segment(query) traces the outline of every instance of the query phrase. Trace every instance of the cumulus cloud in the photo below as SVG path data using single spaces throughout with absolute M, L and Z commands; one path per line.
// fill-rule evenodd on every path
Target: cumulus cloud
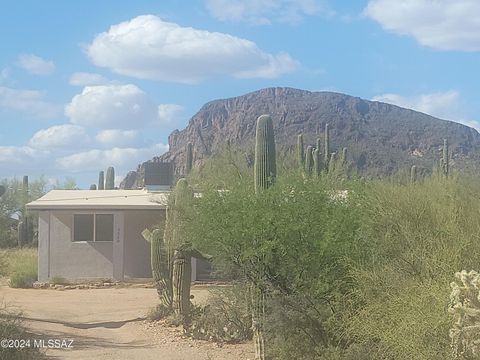
M 98 143 L 104 146 L 111 147 L 115 146 L 118 147 L 134 147 L 138 146 L 143 143 L 140 131 L 136 130 L 109 129 L 100 131 L 96 136 L 96 139 Z
M 139 163 L 144 161 L 149 158 L 160 155 L 168 150 L 168 145 L 162 144 L 156 144 L 156 145 L 144 148 L 121 148 L 117 147 L 106 150 L 95 149 L 83 152 L 76 153 L 68 156 L 58 158 L 56 162 L 59 168 L 72 172 L 96 171 L 100 168 L 105 168 L 109 166 L 113 166 L 120 172 L 129 170 L 135 168 Z
M 27 113 L 33 114 L 45 118 L 51 118 L 61 114 L 61 107 L 55 104 L 50 103 L 44 99 L 47 97 L 45 92 L 34 90 L 21 90 L 0 86 L 0 108 L 4 108 L 8 109 L 21 111 Z
M 144 92 L 136 86 L 131 84 L 125 85 L 112 85 L 90 86 L 85 87 L 81 94 L 74 96 L 72 100 L 65 108 L 65 113 L 70 119 L 72 123 L 86 127 L 101 128 L 115 128 L 130 129 L 142 127 L 156 121 L 158 116 L 156 105 L 150 101 Z
M 36 75 L 44 76 L 51 75 L 55 70 L 55 66 L 53 62 L 44 59 L 40 57 L 33 54 L 21 54 L 18 58 L 18 65 L 30 73 Z
M 66 124 L 49 127 L 49 128 L 40 130 L 33 135 L 29 142 L 29 146 L 33 148 L 40 149 L 65 148 L 77 148 L 89 143 L 89 138 L 83 127 L 69 124 Z
M 6 176 L 32 174 L 36 173 L 40 174 L 45 172 L 45 170 L 51 166 L 50 152 L 47 150 L 41 150 L 32 148 L 28 146 L 0 146 L 0 168 L 4 177 Z
M 457 0 L 453 1 L 443 0 L 370 0 L 363 14 L 380 23 L 383 28 L 392 32 L 413 37 L 422 45 L 441 50 L 455 50 L 480 51 L 480 0 Z
M 266 0 L 206 0 L 206 6 L 211 15 L 215 18 L 221 21 L 246 22 L 255 25 L 265 25 L 273 22 L 292 23 L 299 23 L 305 16 L 320 15 L 326 15 L 331 16 L 335 13 L 322 2 L 317 0 L 282 0 L 278 1 Z
M 8 79 L 9 75 L 9 69 L 7 68 L 3 68 L 2 70 L 1 68 L 0 75 L 0 85 L 3 81 L 4 82 Z
M 94 73 L 80 72 L 76 72 L 71 75 L 71 76 L 69 80 L 69 84 L 75 86 L 82 86 L 101 85 L 108 84 L 109 80 L 102 76 L 102 75 Z
M 117 73 L 143 79 L 158 80 L 185 83 L 195 83 L 207 78 L 229 75 L 236 77 L 261 78 L 274 78 L 293 71 L 299 67 L 299 63 L 287 54 L 274 55 L 260 50 L 254 42 L 222 33 L 195 29 L 164 21 L 154 15 L 143 15 L 110 27 L 109 31 L 100 34 L 87 46 L 86 51 L 92 62 L 98 66 L 108 68 Z
M 402 107 L 411 109 L 431 115 L 439 118 L 446 119 L 461 123 L 479 130 L 480 129 L 478 121 L 468 120 L 463 116 L 461 109 L 460 94 L 458 91 L 451 90 L 446 92 L 439 92 L 427 94 L 423 94 L 416 96 L 407 97 L 397 94 L 385 94 L 376 96 L 371 100 L 393 104 Z
M 170 124 L 177 120 L 179 115 L 183 110 L 184 109 L 182 106 L 175 104 L 162 104 L 158 106 L 158 122 L 161 124 Z

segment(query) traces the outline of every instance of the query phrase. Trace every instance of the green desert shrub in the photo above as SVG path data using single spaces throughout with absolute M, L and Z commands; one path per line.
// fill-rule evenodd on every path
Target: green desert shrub
M 351 191 L 345 199 L 335 199 L 336 190 L 329 179 L 321 178 L 304 179 L 298 173 L 278 178 L 275 186 L 257 195 L 253 192 L 253 182 L 241 183 L 225 192 L 207 191 L 198 199 L 190 226 L 191 241 L 202 251 L 212 255 L 215 266 L 231 272 L 240 280 L 246 280 L 267 289 L 267 331 L 270 343 L 269 348 L 275 349 L 271 355 L 278 359 L 315 359 L 328 349 L 339 345 L 340 339 L 336 337 L 335 317 L 343 310 L 342 297 L 352 288 L 348 277 L 349 263 L 362 254 L 363 246 L 357 236 L 360 218 L 358 202 L 361 198 L 362 188 L 360 184 L 344 182 L 341 186 Z
M 4 304 L 0 304 L 0 339 L 30 339 L 34 337 L 27 333 L 26 329 L 23 327 L 19 312 L 14 310 L 10 307 L 8 307 Z M 31 360 L 44 359 L 44 356 L 30 343 L 31 347 L 26 347 L 19 349 L 4 347 L 0 347 L 0 359 L 11 360 Z
M 370 244 L 362 262 L 353 264 L 350 272 L 355 289 L 350 295 L 350 311 L 345 312 L 345 321 L 342 327 L 343 336 L 351 342 L 370 347 L 371 359 L 406 359 L 431 360 L 452 358 L 449 335 L 450 321 L 447 311 L 449 301 L 451 274 L 462 268 L 480 268 L 480 244 L 478 240 L 480 225 L 478 218 L 480 211 L 480 188 L 478 179 L 463 177 L 450 179 L 432 178 L 416 184 L 404 185 L 381 181 L 370 183 L 362 206 L 364 218 L 360 233 L 366 243 Z
M 218 342 L 234 343 L 252 339 L 252 327 L 251 314 L 248 307 L 247 286 L 238 284 L 234 286 L 211 289 L 207 305 L 193 306 L 191 314 L 191 322 L 186 330 L 188 335 L 196 339 L 208 340 Z
M 10 279 L 9 286 L 16 288 L 27 288 L 31 287 L 38 277 L 37 264 L 37 250 L 32 248 L 22 248 L 20 249 L 10 249 L 5 252 L 5 255 L 7 259 L 7 275 Z

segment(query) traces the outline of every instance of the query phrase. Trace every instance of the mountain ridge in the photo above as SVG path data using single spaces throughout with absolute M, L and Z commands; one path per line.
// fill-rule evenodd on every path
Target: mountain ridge
M 375 177 L 387 176 L 414 164 L 427 173 L 439 157 L 444 137 L 449 140 L 453 166 L 458 169 L 480 169 L 480 134 L 473 128 L 447 120 L 439 119 L 424 113 L 381 102 L 368 100 L 340 93 L 323 91 L 315 92 L 286 87 L 275 87 L 262 89 L 235 97 L 210 101 L 203 105 L 183 130 L 175 130 L 168 136 L 169 151 L 162 155 L 149 160 L 154 162 L 173 161 L 176 165 L 176 175 L 182 175 L 185 153 L 185 148 L 188 142 L 193 143 L 195 164 L 201 163 L 229 140 L 231 145 L 248 152 L 248 145 L 254 137 L 256 118 L 263 114 L 270 114 L 273 119 L 278 151 L 290 151 L 295 147 L 297 134 L 303 133 L 306 145 L 313 145 L 317 136 L 323 139 L 325 123 L 329 123 L 332 152 L 347 146 L 351 160 L 359 174 Z M 140 187 L 142 184 L 143 164 L 139 164 L 136 171 L 131 171 L 123 181 L 121 187 L 126 188 Z

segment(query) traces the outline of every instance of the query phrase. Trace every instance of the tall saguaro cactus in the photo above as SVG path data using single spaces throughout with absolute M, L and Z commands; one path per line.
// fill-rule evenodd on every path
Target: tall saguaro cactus
M 410 172 L 410 181 L 412 184 L 416 182 L 417 178 L 417 176 L 416 165 L 412 165 Z
M 191 266 L 191 250 L 188 239 L 185 238 L 183 230 L 185 220 L 185 211 L 193 198 L 193 193 L 186 180 L 182 178 L 177 182 L 174 193 L 174 220 L 175 226 L 172 235 L 172 241 L 175 248 L 173 263 L 173 276 L 172 280 L 173 294 L 173 307 L 176 314 L 183 317 L 184 321 L 188 322 L 190 306 Z
M 320 176 L 322 168 L 321 159 L 321 154 L 319 148 L 316 148 L 313 153 L 314 171 L 315 176 L 318 177 Z
M 329 129 L 329 125 L 327 122 L 325 125 L 325 130 L 324 134 L 325 138 L 324 143 L 324 161 L 325 167 L 328 171 L 329 167 L 330 155 L 330 144 Z
M 255 156 L 254 171 L 255 193 L 268 188 L 274 183 L 276 175 L 276 162 L 275 145 L 272 118 L 268 115 L 261 115 L 257 120 L 256 133 Z
M 192 169 L 193 165 L 193 145 L 190 143 L 188 143 L 186 147 L 186 155 L 185 174 L 188 175 L 189 175 Z
M 275 144 L 272 119 L 269 115 L 261 115 L 257 120 L 256 135 L 255 158 L 254 176 L 255 180 L 255 191 L 257 194 L 271 186 L 274 182 L 276 174 L 276 165 Z M 255 357 L 256 360 L 265 360 L 265 341 L 264 332 L 265 306 L 266 290 L 260 286 L 251 283 L 252 304 L 251 308 L 252 312 L 252 322 L 254 339 Z M 261 270 L 260 277 L 264 276 Z
M 28 201 L 29 193 L 29 181 L 28 176 L 23 176 L 22 185 L 22 190 L 21 194 L 22 198 L 22 207 L 20 211 L 21 215 L 21 218 L 18 224 L 18 245 L 20 246 L 24 245 L 33 241 L 33 228 L 27 213 L 25 205 Z
M 313 151 L 313 147 L 308 145 L 305 159 L 305 172 L 307 176 L 311 176 L 314 168 L 314 162 Z
M 98 190 L 104 190 L 105 188 L 104 171 L 100 171 L 99 173 L 98 184 Z
M 299 134 L 297 137 L 297 160 L 299 169 L 303 172 L 305 167 L 305 158 L 304 145 L 303 134 Z
M 115 172 L 113 166 L 112 168 L 111 166 L 107 168 L 106 178 L 105 179 L 105 188 L 106 190 L 110 190 L 114 189 Z
M 151 261 L 152 275 L 161 303 L 164 307 L 166 312 L 171 311 L 173 300 L 172 277 L 173 265 L 171 261 L 173 256 L 170 256 L 171 249 L 168 245 L 166 240 L 165 233 L 159 229 L 155 229 L 151 231 L 147 229 L 142 232 L 143 237 L 150 242 L 151 248 Z
M 443 149 L 442 159 L 441 163 L 443 175 L 446 177 L 448 177 L 449 173 L 449 153 L 448 140 L 444 138 Z

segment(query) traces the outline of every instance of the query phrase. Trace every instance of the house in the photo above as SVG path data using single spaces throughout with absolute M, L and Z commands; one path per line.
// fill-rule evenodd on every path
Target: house
M 159 223 L 164 220 L 169 191 L 125 190 L 53 190 L 39 199 L 27 204 L 27 210 L 38 212 L 38 280 L 45 283 L 55 277 L 62 277 L 73 282 L 98 279 L 112 279 L 121 281 L 127 279 L 152 277 L 150 262 L 150 245 L 141 235 L 142 231 Z M 192 258 L 192 280 L 205 280 L 209 276 L 208 263 Z

